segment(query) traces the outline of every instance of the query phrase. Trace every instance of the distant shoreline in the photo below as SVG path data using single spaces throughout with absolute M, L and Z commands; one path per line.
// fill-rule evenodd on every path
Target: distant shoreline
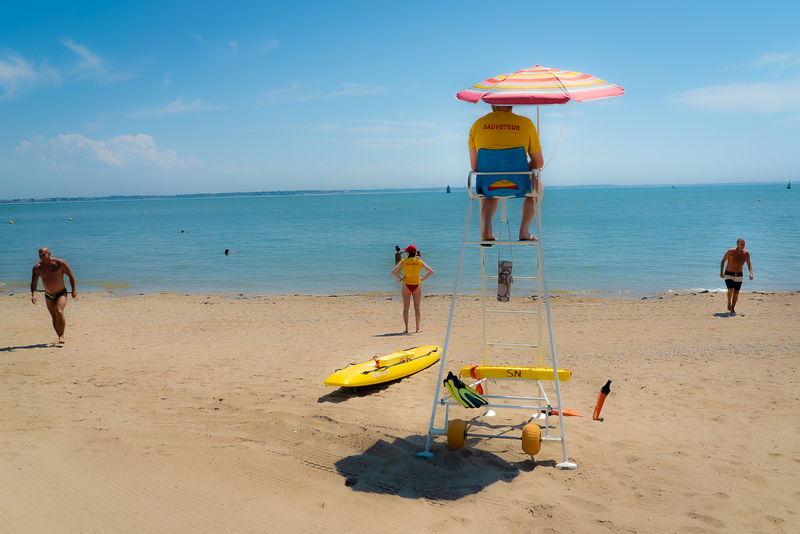
M 247 192 L 205 193 L 197 193 L 173 195 L 114 195 L 95 197 L 86 196 L 70 197 L 48 197 L 34 198 L 0 199 L 0 204 L 16 204 L 115 201 L 196 199 L 225 198 L 300 196 L 339 195 L 395 193 L 445 193 L 448 186 L 443 187 L 402 189 L 354 189 L 320 190 L 269 191 Z M 723 186 L 756 185 L 777 185 L 785 183 L 781 182 L 744 182 L 722 183 L 683 184 L 614 185 L 610 184 L 580 185 L 565 186 L 549 185 L 547 189 L 581 189 L 604 188 L 624 188 L 645 187 L 650 188 L 673 187 Z M 456 192 L 464 186 L 455 186 L 450 189 Z
M 213 193 L 200 193 L 173 195 L 114 195 L 99 197 L 90 197 L 86 196 L 76 197 L 54 197 L 11 199 L 0 199 L 0 204 L 50 203 L 69 202 L 123 201 L 140 200 L 168 200 L 191 199 L 230 198 L 262 197 L 307 196 L 365 194 L 375 194 L 391 192 L 396 193 L 418 193 L 437 192 L 444 193 L 446 188 L 410 189 L 344 190 L 313 190 L 279 191 L 241 192 Z

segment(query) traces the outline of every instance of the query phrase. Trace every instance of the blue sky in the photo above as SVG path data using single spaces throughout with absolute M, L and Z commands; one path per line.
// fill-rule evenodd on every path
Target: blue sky
M 5 4 L 0 22 L 0 198 L 158 194 L 311 189 L 358 189 L 463 186 L 468 169 L 467 131 L 489 107 L 455 101 L 456 92 L 491 76 L 539 65 L 586 72 L 626 88 L 624 97 L 540 109 L 543 152 L 548 162 L 561 133 L 560 145 L 544 174 L 545 185 L 703 183 L 797 180 L 800 131 L 800 2 L 534 2 L 516 2 L 178 2 L 50 2 Z M 515 111 L 535 118 L 535 108 L 516 107 Z

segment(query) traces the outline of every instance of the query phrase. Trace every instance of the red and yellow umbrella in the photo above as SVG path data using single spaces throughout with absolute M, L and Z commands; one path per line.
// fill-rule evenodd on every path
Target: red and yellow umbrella
M 512 74 L 498 76 L 488 79 L 456 94 L 458 100 L 476 103 L 480 101 L 495 105 L 538 105 L 564 104 L 570 101 L 578 102 L 620 96 L 624 93 L 624 89 L 596 77 L 578 72 L 542 67 L 537 64 L 534 68 L 521 70 Z

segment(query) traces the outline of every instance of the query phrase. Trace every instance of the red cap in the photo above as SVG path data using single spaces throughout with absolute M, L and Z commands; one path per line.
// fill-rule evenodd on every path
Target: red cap
M 415 256 L 417 251 L 416 247 L 414 245 L 410 245 L 404 249 L 404 251 L 409 253 L 411 256 Z

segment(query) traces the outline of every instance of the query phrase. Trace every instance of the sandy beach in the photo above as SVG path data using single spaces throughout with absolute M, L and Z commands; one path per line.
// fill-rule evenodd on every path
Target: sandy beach
M 35 307 L 26 293 L 0 295 L 0 405 L 0 533 L 265 532 L 681 532 L 800 532 L 800 435 L 798 361 L 800 357 L 800 293 L 742 293 L 735 317 L 725 312 L 725 295 L 708 293 L 635 300 L 565 296 L 552 297 L 553 326 L 560 367 L 572 369 L 573 379 L 562 384 L 564 407 L 584 415 L 566 419 L 569 455 L 577 470 L 556 470 L 562 452 L 559 443 L 544 443 L 535 460 L 524 454 L 518 441 L 468 439 L 466 448 L 452 452 L 441 437 L 433 441 L 431 461 L 414 456 L 424 448 L 439 365 L 402 380 L 357 390 L 327 387 L 322 381 L 337 368 L 408 347 L 444 343 L 451 296 L 437 294 L 423 299 L 423 333 L 403 337 L 400 297 L 384 294 L 336 297 L 149 294 L 131 297 L 102 292 L 81 294 L 67 305 L 67 345 L 58 348 L 42 296 Z M 480 362 L 480 304 L 475 296 L 459 297 L 446 371 Z M 614 380 L 599 423 L 591 418 L 599 388 L 609 379 Z M 455 415 L 476 425 L 486 421 L 477 410 L 460 409 Z M 516 334 L 520 327 L 510 323 L 494 330 L 499 336 Z M 525 423 L 525 416 L 513 411 L 497 419 Z M 516 304 L 534 307 L 533 300 L 518 298 Z

